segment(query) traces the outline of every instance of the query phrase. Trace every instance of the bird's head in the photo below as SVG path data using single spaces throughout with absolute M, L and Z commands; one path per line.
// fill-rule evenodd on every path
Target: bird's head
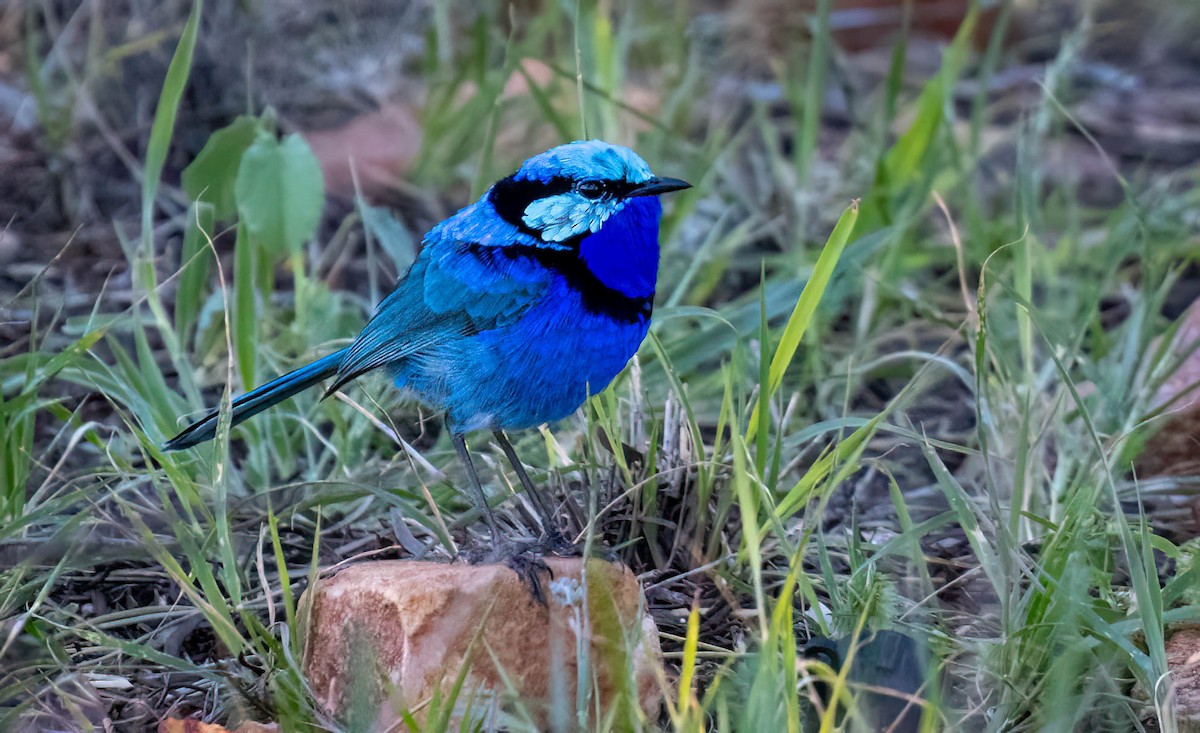
M 574 142 L 553 148 L 527 160 L 516 173 L 496 183 L 486 196 L 496 212 L 509 223 L 548 246 L 568 248 L 571 240 L 599 230 L 606 220 L 621 210 L 631 200 L 688 188 L 690 184 L 678 179 L 655 177 L 645 161 L 630 149 L 596 140 Z

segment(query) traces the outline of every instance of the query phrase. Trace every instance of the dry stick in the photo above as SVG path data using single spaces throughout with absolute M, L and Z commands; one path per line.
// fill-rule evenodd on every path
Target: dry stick
M 269 626 L 274 626 L 276 619 L 275 605 L 269 582 L 265 571 L 264 545 L 267 529 L 266 524 L 261 524 L 256 549 L 255 565 L 259 581 L 262 585 L 267 605 Z
M 978 331 L 979 325 L 978 306 L 971 294 L 967 282 L 964 246 L 955 222 L 942 196 L 937 192 L 933 190 L 932 195 L 943 214 L 948 224 L 952 243 L 955 249 L 958 274 L 961 293 L 968 315 L 968 320 L 973 331 Z
M 82 225 L 78 225 L 61 248 L 49 262 L 42 268 L 6 303 L 0 309 L 2 311 L 11 309 L 19 298 L 24 295 L 26 291 L 33 287 L 66 252 L 69 247 L 73 244 L 77 235 L 82 229 Z M 6 234 L 16 216 L 10 220 L 0 232 L 0 236 Z

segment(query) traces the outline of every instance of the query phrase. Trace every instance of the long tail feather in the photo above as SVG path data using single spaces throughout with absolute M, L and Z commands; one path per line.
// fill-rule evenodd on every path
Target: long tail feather
M 237 425 L 250 417 L 279 403 L 327 378 L 335 376 L 349 349 L 343 349 L 277 378 L 235 399 L 232 404 L 231 425 Z M 188 448 L 214 438 L 219 414 L 216 409 L 186 428 L 163 446 L 164 450 L 170 451 Z

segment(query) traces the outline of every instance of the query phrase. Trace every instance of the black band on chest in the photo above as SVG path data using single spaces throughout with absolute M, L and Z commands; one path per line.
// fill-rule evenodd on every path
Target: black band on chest
M 520 244 L 497 247 L 490 247 L 469 243 L 464 246 L 479 258 L 489 260 L 501 257 L 512 259 L 523 257 L 534 260 L 543 267 L 561 275 L 571 289 L 580 294 L 585 309 L 594 314 L 603 315 L 617 322 L 633 324 L 650 320 L 653 308 L 653 296 L 636 297 L 627 295 L 605 284 L 591 271 L 580 257 L 577 246 L 570 249 L 556 249 Z

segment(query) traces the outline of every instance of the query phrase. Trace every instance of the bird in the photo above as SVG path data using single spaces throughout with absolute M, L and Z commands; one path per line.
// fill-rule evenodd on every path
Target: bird
M 631 149 L 596 139 L 563 144 L 529 158 L 512 174 L 494 183 L 481 197 L 433 227 L 423 239 L 420 253 L 351 344 L 247 392 L 232 401 L 231 424 L 236 424 L 328 379 L 326 398 L 360 376 L 382 371 L 403 394 L 442 414 L 494 543 L 503 539 L 467 447 L 467 434 L 491 430 L 550 534 L 559 537 L 552 510 L 530 480 L 505 432 L 529 429 L 569 417 L 592 395 L 603 391 L 633 357 L 649 330 L 659 265 L 660 195 L 692 187 L 681 179 L 655 176 L 648 164 Z M 214 438 L 220 413 L 213 409 L 163 445 L 169 451 L 185 449 Z

